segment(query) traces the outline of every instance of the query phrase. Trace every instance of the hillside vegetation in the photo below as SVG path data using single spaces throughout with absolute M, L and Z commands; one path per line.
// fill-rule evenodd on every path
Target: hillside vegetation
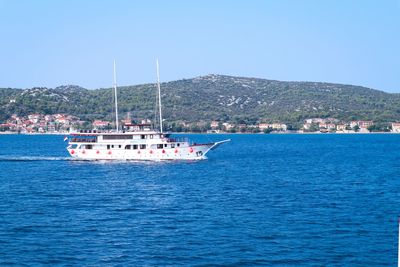
M 164 115 L 167 121 L 185 121 L 189 122 L 218 119 L 224 121 L 253 123 L 259 121 L 297 123 L 306 118 L 317 117 L 332 117 L 343 120 L 371 120 L 383 122 L 394 121 L 400 121 L 400 94 L 392 94 L 359 86 L 314 82 L 288 82 L 254 78 L 249 78 L 215 75 L 208 75 L 200 77 L 169 82 L 161 84 Z M 4 121 L 13 114 L 24 115 L 35 113 L 49 114 L 64 113 L 77 116 L 85 120 L 102 119 L 110 119 L 113 115 L 113 94 L 111 88 L 88 90 L 78 86 L 62 86 L 52 89 L 44 88 L 20 89 L 0 88 L 0 121 Z M 155 84 L 140 85 L 119 87 L 119 109 L 122 117 L 130 111 L 133 118 L 154 118 L 156 95 L 156 89 Z

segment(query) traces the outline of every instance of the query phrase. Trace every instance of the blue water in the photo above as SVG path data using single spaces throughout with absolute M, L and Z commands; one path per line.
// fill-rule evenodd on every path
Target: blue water
M 190 135 L 191 139 L 199 142 L 231 138 L 232 142 L 226 144 L 209 154 L 209 159 L 197 162 L 88 162 L 70 160 L 66 152 L 62 136 L 0 135 L 0 265 L 15 264 L 21 265 L 132 266 L 208 266 L 212 265 L 253 266 L 395 266 L 397 261 L 397 220 L 400 205 L 400 135 L 328 135 Z

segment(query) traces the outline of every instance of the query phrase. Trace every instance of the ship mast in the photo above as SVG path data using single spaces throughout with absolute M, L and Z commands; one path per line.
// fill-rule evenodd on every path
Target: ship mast
M 160 129 L 160 132 L 163 133 L 162 116 L 161 98 L 161 96 L 160 82 L 159 75 L 159 65 L 158 58 L 156 62 L 157 68 L 157 79 L 158 95 L 159 112 Z
M 114 65 L 113 71 L 114 81 L 113 85 L 114 87 L 115 103 L 115 107 L 116 123 L 116 132 L 120 131 L 119 130 L 119 126 L 118 111 L 118 107 L 117 90 L 116 73 L 116 64 L 114 59 Z

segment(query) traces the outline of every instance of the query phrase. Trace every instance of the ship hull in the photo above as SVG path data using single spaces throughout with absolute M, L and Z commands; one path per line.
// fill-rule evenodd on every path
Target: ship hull
M 206 159 L 206 155 L 209 150 L 216 144 L 214 142 L 210 144 L 205 144 L 195 145 L 184 148 L 147 149 L 139 150 L 134 150 L 114 149 L 110 150 L 104 149 L 77 149 L 67 148 L 68 151 L 72 158 L 83 160 L 154 160 L 197 160 Z

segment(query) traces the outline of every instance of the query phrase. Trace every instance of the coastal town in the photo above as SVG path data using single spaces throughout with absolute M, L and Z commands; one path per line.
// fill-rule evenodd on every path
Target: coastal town
M 310 118 L 304 120 L 303 124 L 299 127 L 295 128 L 288 124 L 278 122 L 272 123 L 261 122 L 256 124 L 233 123 L 217 120 L 194 122 L 188 122 L 182 121 L 166 124 L 167 131 L 176 132 L 213 133 L 366 133 L 377 132 L 400 133 L 400 122 L 395 122 L 387 123 L 385 127 L 377 127 L 373 121 L 367 120 L 343 121 L 333 118 Z M 100 120 L 86 121 L 74 116 L 66 114 L 30 114 L 26 116 L 11 115 L 13 116 L 0 125 L 0 133 L 40 134 L 64 134 L 75 131 L 97 130 L 102 131 L 112 131 L 114 125 L 112 121 Z M 133 120 L 129 118 L 121 120 L 122 129 L 127 129 L 135 124 L 143 124 L 152 125 L 151 121 L 147 119 L 137 119 Z

